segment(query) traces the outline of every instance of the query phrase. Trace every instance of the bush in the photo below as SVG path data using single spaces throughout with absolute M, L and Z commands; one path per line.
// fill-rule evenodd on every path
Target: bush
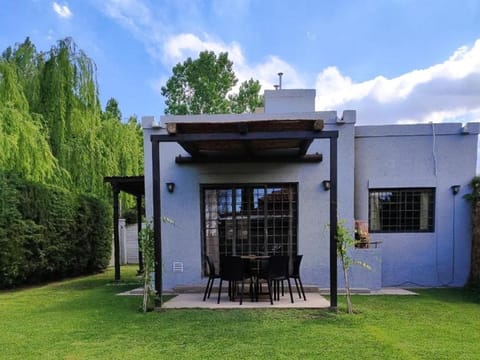
M 137 211 L 136 207 L 134 208 L 130 208 L 126 209 L 122 212 L 122 216 L 125 220 L 127 225 L 136 224 L 137 222 Z
M 76 260 L 84 266 L 81 267 L 90 273 L 99 271 L 107 267 L 109 263 L 111 255 L 112 235 L 111 229 L 112 227 L 112 215 L 109 207 L 104 203 L 93 197 L 85 195 L 78 196 L 77 206 L 78 205 L 76 217 L 76 235 L 75 235 L 77 251 L 75 252 L 79 258 Z
M 468 284 L 473 287 L 480 288 L 480 177 L 478 176 L 473 178 L 470 184 L 472 191 L 470 194 L 465 195 L 465 198 L 471 203 L 472 219 L 472 234 L 471 257 L 471 263 L 469 280 Z
M 0 174 L 0 249 L 0 288 L 10 287 L 22 284 L 58 279 L 68 276 L 94 273 L 107 267 L 111 252 L 111 231 L 109 207 L 100 200 L 86 195 L 75 195 L 62 188 L 24 181 L 12 175 Z

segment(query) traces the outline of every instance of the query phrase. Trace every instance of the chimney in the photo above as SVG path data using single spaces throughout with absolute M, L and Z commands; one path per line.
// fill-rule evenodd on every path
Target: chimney
M 315 112 L 315 89 L 287 89 L 282 91 L 274 90 L 264 90 L 264 113 L 290 113 L 311 112 Z

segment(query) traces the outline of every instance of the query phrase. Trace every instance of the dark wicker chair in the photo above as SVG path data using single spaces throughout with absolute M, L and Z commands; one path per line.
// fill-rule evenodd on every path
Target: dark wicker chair
M 300 299 L 301 299 L 303 294 L 304 301 L 305 300 L 306 302 L 306 298 L 303 286 L 300 275 L 300 266 L 303 256 L 304 255 L 297 255 L 293 257 L 293 264 L 292 271 L 290 274 L 290 278 L 293 278 L 295 282 L 296 288 Z
M 257 288 L 260 289 L 258 281 L 260 279 L 265 279 L 267 282 L 270 300 L 270 301 L 273 306 L 273 300 L 278 300 L 280 299 L 280 288 L 284 280 L 288 282 L 290 297 L 292 303 L 294 302 L 293 297 L 289 275 L 289 256 L 276 256 L 278 255 L 269 257 L 267 267 L 260 273 L 257 279 Z M 273 290 L 273 299 L 272 298 L 272 288 Z M 258 298 L 258 292 L 257 294 L 257 300 Z
M 221 292 L 222 288 L 222 284 L 224 280 L 228 282 L 229 297 L 231 301 L 235 301 L 236 293 L 238 282 L 241 282 L 240 297 L 240 306 L 243 302 L 244 286 L 244 280 L 248 278 L 248 274 L 246 272 L 246 268 L 245 261 L 241 257 L 235 256 L 221 256 L 220 261 L 220 280 L 217 303 L 220 303 Z
M 216 271 L 213 261 L 208 257 L 210 256 L 206 256 L 205 258 L 209 271 L 209 275 L 207 283 L 204 294 L 203 301 L 206 301 L 207 298 L 210 298 L 210 296 L 213 286 L 214 280 L 220 278 L 220 276 Z

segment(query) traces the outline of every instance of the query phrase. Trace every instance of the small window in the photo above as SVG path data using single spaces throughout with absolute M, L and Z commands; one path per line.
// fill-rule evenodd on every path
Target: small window
M 369 228 L 370 232 L 383 232 L 390 233 L 413 232 L 434 232 L 435 189 L 431 188 L 405 188 L 401 189 L 370 189 L 369 194 Z

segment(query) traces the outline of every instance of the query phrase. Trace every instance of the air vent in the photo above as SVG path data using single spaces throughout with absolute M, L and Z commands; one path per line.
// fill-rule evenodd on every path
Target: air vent
M 183 273 L 184 269 L 184 265 L 183 262 L 173 262 L 173 272 L 178 272 Z

